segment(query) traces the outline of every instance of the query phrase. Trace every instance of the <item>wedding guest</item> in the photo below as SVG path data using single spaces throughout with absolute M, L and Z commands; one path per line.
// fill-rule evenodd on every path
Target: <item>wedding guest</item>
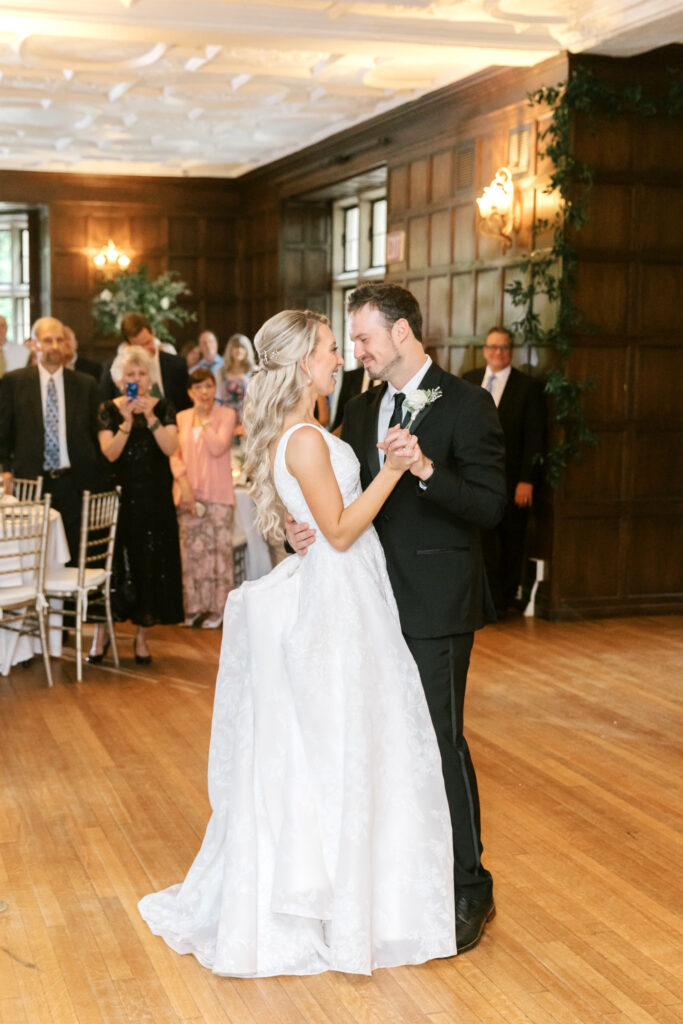
M 77 563 L 81 518 L 82 490 L 98 490 L 101 482 L 97 437 L 97 388 L 91 377 L 77 372 L 64 371 L 64 329 L 60 321 L 50 317 L 37 319 L 33 326 L 32 336 L 38 363 L 6 373 L 0 381 L 0 459 L 4 473 L 5 493 L 11 494 L 13 476 L 34 479 L 42 474 L 44 492 L 52 494 L 52 504 L 61 514 L 73 564 Z
M 218 353 L 218 341 L 215 334 L 212 331 L 206 330 L 200 334 L 198 341 L 198 346 L 200 354 L 200 358 L 197 362 L 194 368 L 199 369 L 207 369 L 211 371 L 215 378 L 218 373 L 224 364 L 224 360 Z
M 164 350 L 152 330 L 148 318 L 140 313 L 127 313 L 121 321 L 121 331 L 124 345 L 132 345 L 141 347 L 146 350 L 151 359 L 150 370 L 154 396 L 167 398 L 177 411 L 188 407 L 190 403 L 187 393 L 187 365 L 184 358 Z M 113 360 L 104 363 L 100 383 L 100 395 L 103 400 L 115 399 L 119 392 L 111 373 Z
M 115 482 L 122 486 L 122 501 L 119 516 L 112 583 L 112 603 L 117 620 L 130 619 L 137 627 L 134 649 L 136 663 L 148 664 L 152 661 L 145 631 L 154 624 L 174 624 L 183 621 L 181 565 L 176 515 L 172 494 L 173 479 L 169 462 L 178 445 L 175 410 L 167 399 L 151 395 L 153 363 L 148 351 L 138 346 L 126 346 L 113 362 L 111 372 L 120 392 L 119 397 L 102 403 L 98 412 L 99 442 L 103 455 L 112 465 Z M 88 661 L 100 663 L 108 647 L 108 639 L 103 628 L 97 627 Z
M 223 610 L 227 596 L 234 584 L 232 532 L 234 501 L 230 453 L 236 418 L 234 410 L 215 405 L 216 383 L 210 369 L 196 369 L 189 378 L 189 393 L 193 407 L 179 413 L 177 418 L 179 446 L 170 459 L 174 479 L 174 499 L 177 506 L 183 573 L 185 624 L 191 626 L 201 624 L 202 628 L 218 628 L 222 624 Z
M 526 531 L 535 488 L 540 476 L 540 469 L 536 457 L 542 453 L 544 446 L 545 410 L 542 383 L 512 366 L 513 340 L 511 333 L 504 326 L 494 326 L 488 332 L 482 349 L 486 366 L 463 374 L 464 379 L 480 386 L 490 393 L 497 408 L 505 440 L 507 503 L 503 518 L 495 528 L 484 533 L 482 539 L 483 551 L 487 574 L 497 611 L 503 614 L 515 602 L 522 575 Z
M 251 341 L 246 335 L 237 333 L 229 337 L 225 350 L 223 360 L 224 365 L 218 376 L 218 395 L 217 400 L 220 405 L 233 409 L 236 414 L 236 421 L 237 433 L 241 435 L 242 413 L 249 379 L 254 369 L 255 361 Z
M 64 368 L 75 370 L 79 372 L 88 374 L 94 378 L 98 383 L 101 377 L 102 367 L 101 363 L 87 358 L 81 355 L 79 351 L 79 345 L 74 331 L 68 326 L 64 324 L 64 336 L 65 340 L 64 349 Z

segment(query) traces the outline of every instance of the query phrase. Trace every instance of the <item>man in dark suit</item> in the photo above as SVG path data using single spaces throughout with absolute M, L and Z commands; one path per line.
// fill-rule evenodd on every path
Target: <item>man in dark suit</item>
M 521 581 L 526 529 L 539 469 L 534 458 L 544 450 L 545 412 L 543 389 L 540 382 L 512 367 L 513 338 L 505 327 L 497 326 L 489 330 L 483 348 L 486 367 L 467 372 L 462 377 L 490 392 L 497 407 L 506 446 L 506 480 L 508 501 L 505 514 L 497 527 L 483 535 L 483 547 L 486 567 L 497 610 L 503 612 L 513 603 Z
M 65 369 L 71 369 L 81 373 L 85 373 L 91 376 L 99 383 L 102 370 L 102 364 L 97 361 L 89 359 L 80 354 L 78 341 L 73 330 L 65 324 L 63 328 L 65 341 L 64 348 L 64 365 Z
M 152 395 L 169 399 L 177 411 L 190 407 L 191 403 L 188 393 L 188 374 L 186 361 L 182 357 L 162 351 L 146 316 L 136 313 L 129 313 L 122 318 L 121 327 L 124 343 L 143 347 L 153 359 L 152 379 L 153 383 Z M 113 399 L 119 396 L 119 391 L 111 377 L 112 359 L 104 363 L 100 383 L 100 393 L 102 400 Z
M 0 381 L 0 456 L 6 490 L 11 493 L 13 477 L 32 478 L 43 475 L 44 491 L 52 494 L 52 505 L 61 513 L 73 563 L 77 562 L 80 527 L 82 494 L 85 489 L 97 490 L 101 482 L 97 430 L 98 395 L 95 381 L 89 376 L 63 368 L 64 350 L 63 325 L 58 321 L 47 317 L 36 320 L 32 333 L 39 364 L 7 373 Z
M 401 414 L 403 398 L 411 393 L 431 391 L 431 399 L 408 426 L 419 439 L 420 457 L 410 471 L 403 476 L 375 520 L 397 604 L 404 636 L 417 664 L 439 744 L 453 828 L 455 867 L 457 945 L 460 953 L 475 946 L 494 913 L 491 876 L 481 863 L 480 816 L 476 778 L 463 729 L 465 687 L 474 631 L 496 618 L 482 561 L 480 530 L 492 528 L 502 516 L 505 500 L 503 438 L 493 403 L 488 395 L 437 367 L 422 347 L 422 318 L 416 298 L 408 291 L 391 283 L 359 286 L 349 297 L 349 323 L 355 354 L 371 378 L 386 382 L 347 402 L 341 436 L 352 446 L 361 464 L 361 484 L 366 488 L 379 470 L 383 455 L 377 448 L 391 424 L 403 424 L 391 444 L 403 444 L 410 416 Z M 298 526 L 287 525 L 290 542 L 299 551 L 312 541 L 312 533 L 304 523 Z

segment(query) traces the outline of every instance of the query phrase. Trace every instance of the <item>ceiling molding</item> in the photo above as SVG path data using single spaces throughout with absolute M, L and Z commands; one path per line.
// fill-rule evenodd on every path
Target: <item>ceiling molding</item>
M 0 167 L 78 173 L 237 177 L 494 66 L 528 68 L 565 50 L 629 54 L 683 38 L 683 15 L 679 0 L 361 0 L 99 0 L 28 0 L 2 5 L 0 28 Z

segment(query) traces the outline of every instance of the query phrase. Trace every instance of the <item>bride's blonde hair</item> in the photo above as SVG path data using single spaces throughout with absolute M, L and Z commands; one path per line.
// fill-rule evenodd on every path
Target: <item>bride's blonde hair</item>
M 299 364 L 312 353 L 317 343 L 320 324 L 329 325 L 327 316 L 307 310 L 285 310 L 268 319 L 255 335 L 254 342 L 260 365 L 250 379 L 243 413 L 246 436 L 244 469 L 251 482 L 250 490 L 255 502 L 255 521 L 260 532 L 273 543 L 281 543 L 285 537 L 283 525 L 285 511 L 273 483 L 270 448 L 273 442 L 282 432 L 285 415 L 297 405 L 307 380 Z

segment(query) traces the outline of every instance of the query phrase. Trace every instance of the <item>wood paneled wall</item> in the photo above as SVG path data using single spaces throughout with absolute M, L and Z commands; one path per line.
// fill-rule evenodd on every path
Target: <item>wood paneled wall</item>
M 232 332 L 242 329 L 242 275 L 239 188 L 233 181 L 124 178 L 9 172 L 0 171 L 0 202 L 46 209 L 49 239 L 50 312 L 74 328 L 84 351 L 100 356 L 111 352 L 113 341 L 97 337 L 90 310 L 94 289 L 103 276 L 92 263 L 92 257 L 110 238 L 133 258 L 132 267 L 146 266 L 152 278 L 169 269 L 178 272 L 193 294 L 186 307 L 196 315 L 196 321 L 173 330 L 178 344 L 196 336 L 202 328 L 211 328 L 224 341 Z
M 600 444 L 578 465 L 571 466 L 554 501 L 553 562 L 548 608 L 555 616 L 616 614 L 680 609 L 683 596 L 683 405 L 679 397 L 683 368 L 683 236 L 683 155 L 680 117 L 631 115 L 577 119 L 574 134 L 574 154 L 592 168 L 595 182 L 590 194 L 587 224 L 574 236 L 578 252 L 576 302 L 584 318 L 580 333 L 574 338 L 571 365 L 574 374 L 593 377 L 597 387 L 586 396 L 586 411 Z M 572 57 L 571 67 L 583 64 L 608 81 L 623 86 L 641 84 L 648 93 L 663 94 L 671 80 L 669 68 L 682 66 L 680 46 L 623 61 Z
M 84 341 L 91 336 L 92 253 L 111 236 L 154 272 L 176 268 L 192 288 L 199 322 L 179 333 L 179 341 L 207 325 L 224 337 L 236 329 L 252 335 L 263 320 L 286 305 L 316 305 L 329 301 L 331 200 L 320 198 L 325 189 L 384 165 L 388 170 L 388 230 L 405 232 L 405 260 L 388 268 L 387 277 L 412 289 L 424 310 L 426 343 L 440 363 L 457 374 L 481 362 L 480 344 L 489 325 L 515 319 L 504 288 L 521 275 L 520 263 L 530 246 L 533 215 L 553 216 L 544 190 L 551 168 L 539 154 L 538 139 L 549 113 L 527 105 L 528 92 L 567 79 L 569 58 L 560 57 L 528 69 L 494 70 L 442 90 L 231 182 L 160 179 L 101 179 L 0 172 L 0 201 L 48 205 L 52 240 L 52 309 L 72 324 Z M 588 326 L 576 337 L 571 370 L 596 377 L 597 388 L 588 395 L 587 412 L 601 442 L 596 451 L 568 470 L 558 493 L 541 492 L 529 552 L 546 560 L 549 577 L 541 605 L 552 618 L 683 608 L 680 572 L 683 426 L 680 401 L 683 273 L 680 227 L 683 210 L 679 124 L 672 117 L 599 120 L 595 134 L 579 121 L 575 133 L 576 153 L 596 171 L 588 224 L 578 236 L 577 299 Z M 528 129 L 529 165 L 517 173 L 518 221 L 510 250 L 478 233 L 474 199 L 500 166 L 508 163 L 519 129 Z M 681 66 L 681 47 L 624 61 L 582 57 L 597 73 L 660 87 L 670 65 Z M 541 378 L 553 361 L 553 352 L 517 349 L 514 363 Z M 552 321 L 553 309 L 536 307 L 545 325 Z M 549 237 L 536 237 L 537 248 L 551 243 Z

